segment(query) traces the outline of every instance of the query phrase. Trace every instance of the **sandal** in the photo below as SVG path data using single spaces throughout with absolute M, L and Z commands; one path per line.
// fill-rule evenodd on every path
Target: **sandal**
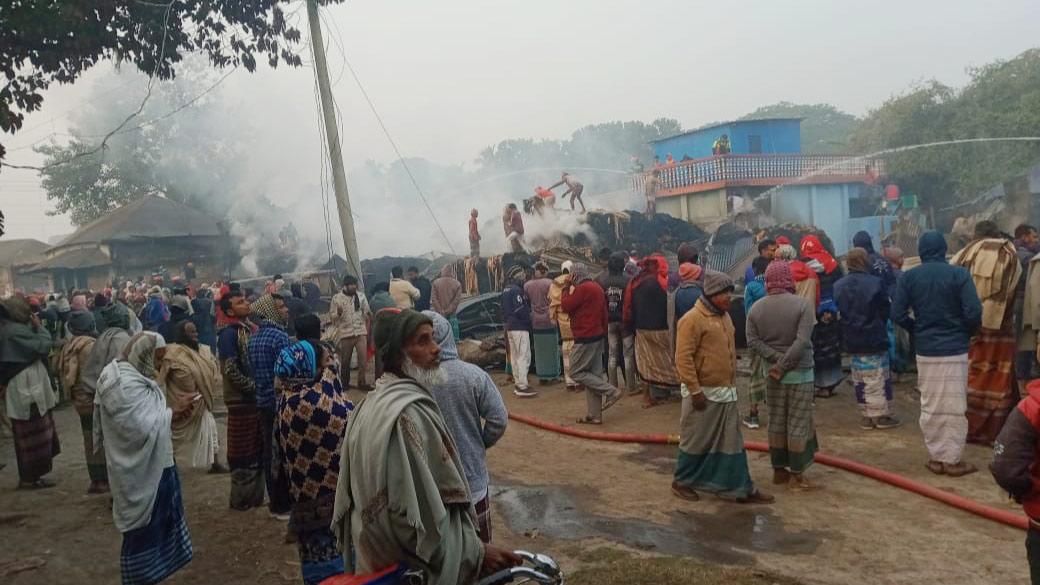
M 945 475 L 946 471 L 944 464 L 940 462 L 936 461 L 929 461 L 926 465 L 927 469 L 933 473 L 937 475 Z
M 756 491 L 743 498 L 738 498 L 734 501 L 739 504 L 770 504 L 775 502 L 775 497 L 756 490 Z
M 589 417 L 590 416 L 585 416 L 576 420 L 577 424 L 599 425 L 602 425 L 602 420 Z
M 955 464 L 943 464 L 943 467 L 946 474 L 951 477 L 961 477 L 978 471 L 977 467 L 969 463 L 966 463 L 962 461 Z
M 31 482 L 20 481 L 18 487 L 19 490 L 30 490 L 45 489 L 55 487 L 57 484 L 53 481 L 45 478 L 41 478 Z
M 699 501 L 700 498 L 698 493 L 693 489 L 674 481 L 671 485 L 671 492 L 677 497 L 689 501 Z

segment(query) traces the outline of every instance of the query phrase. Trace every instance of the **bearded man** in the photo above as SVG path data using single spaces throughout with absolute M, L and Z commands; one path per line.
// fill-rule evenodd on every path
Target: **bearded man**
M 424 582 L 435 585 L 471 584 L 484 576 L 520 563 L 517 555 L 481 542 L 467 480 L 454 440 L 429 389 L 446 381 L 431 319 L 415 311 L 387 309 L 377 313 L 373 337 L 386 371 L 354 412 L 342 449 L 332 528 L 337 537 L 347 573 L 372 574 L 397 564 L 424 573 Z

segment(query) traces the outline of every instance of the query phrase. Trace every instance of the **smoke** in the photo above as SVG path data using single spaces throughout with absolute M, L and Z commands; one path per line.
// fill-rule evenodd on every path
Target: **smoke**
M 145 109 L 133 124 L 162 118 L 138 131 L 112 137 L 104 154 L 106 162 L 121 161 L 131 175 L 173 199 L 185 202 L 223 219 L 239 248 L 240 265 L 233 271 L 237 277 L 314 269 L 326 263 L 332 254 L 345 255 L 327 159 L 323 162 L 314 103 L 286 99 L 285 122 L 257 113 L 254 96 L 230 82 L 213 87 L 222 74 L 201 63 L 192 61 L 182 66 L 175 81 L 158 82 Z M 569 170 L 585 184 L 584 203 L 590 209 L 619 210 L 632 207 L 632 189 L 618 162 L 630 154 L 611 140 L 598 140 L 596 131 L 585 129 L 569 141 L 515 142 L 546 146 L 539 156 L 507 156 L 507 142 L 481 153 L 473 164 L 444 164 L 421 158 L 386 162 L 366 161 L 348 170 L 348 186 L 361 258 L 452 253 L 465 256 L 469 250 L 467 226 L 471 209 L 479 209 L 483 255 L 507 252 L 501 217 L 506 203 L 522 204 L 538 185 L 547 187 L 558 181 L 562 170 Z M 105 135 L 140 104 L 141 95 L 134 90 L 112 91 L 122 87 L 144 88 L 146 77 L 128 68 L 100 76 L 87 94 L 83 110 L 73 118 L 73 133 L 88 136 Z M 558 196 L 558 212 L 544 216 L 524 215 L 528 244 L 554 242 L 560 234 L 594 236 L 578 212 L 571 213 L 568 201 Z M 591 168 L 586 161 L 600 161 L 601 168 Z

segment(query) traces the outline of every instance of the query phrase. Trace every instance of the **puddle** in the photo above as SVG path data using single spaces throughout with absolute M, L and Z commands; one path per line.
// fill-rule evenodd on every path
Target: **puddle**
M 569 490 L 558 487 L 540 487 L 513 485 L 500 486 L 491 489 L 497 512 L 502 514 L 512 531 L 519 534 L 534 530 L 548 537 L 564 540 L 600 538 L 633 547 L 669 555 L 687 555 L 713 562 L 729 564 L 753 564 L 755 552 L 794 554 L 813 554 L 824 538 L 841 538 L 829 533 L 813 531 L 790 532 L 784 530 L 783 522 L 765 507 L 723 506 L 718 513 L 706 514 L 677 509 L 671 514 L 669 524 L 659 524 L 637 519 L 621 519 L 604 517 L 582 511 Z

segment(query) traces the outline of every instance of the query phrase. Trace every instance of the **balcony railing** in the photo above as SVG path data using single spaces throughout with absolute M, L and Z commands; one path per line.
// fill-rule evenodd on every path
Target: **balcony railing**
M 660 194 L 665 195 L 693 192 L 732 185 L 748 185 L 769 186 L 802 180 L 813 182 L 836 180 L 846 181 L 855 180 L 870 181 L 884 174 L 883 161 L 846 155 L 778 154 L 751 154 L 747 155 L 725 155 L 687 161 L 659 168 Z M 645 175 L 635 177 L 634 188 L 641 193 Z

